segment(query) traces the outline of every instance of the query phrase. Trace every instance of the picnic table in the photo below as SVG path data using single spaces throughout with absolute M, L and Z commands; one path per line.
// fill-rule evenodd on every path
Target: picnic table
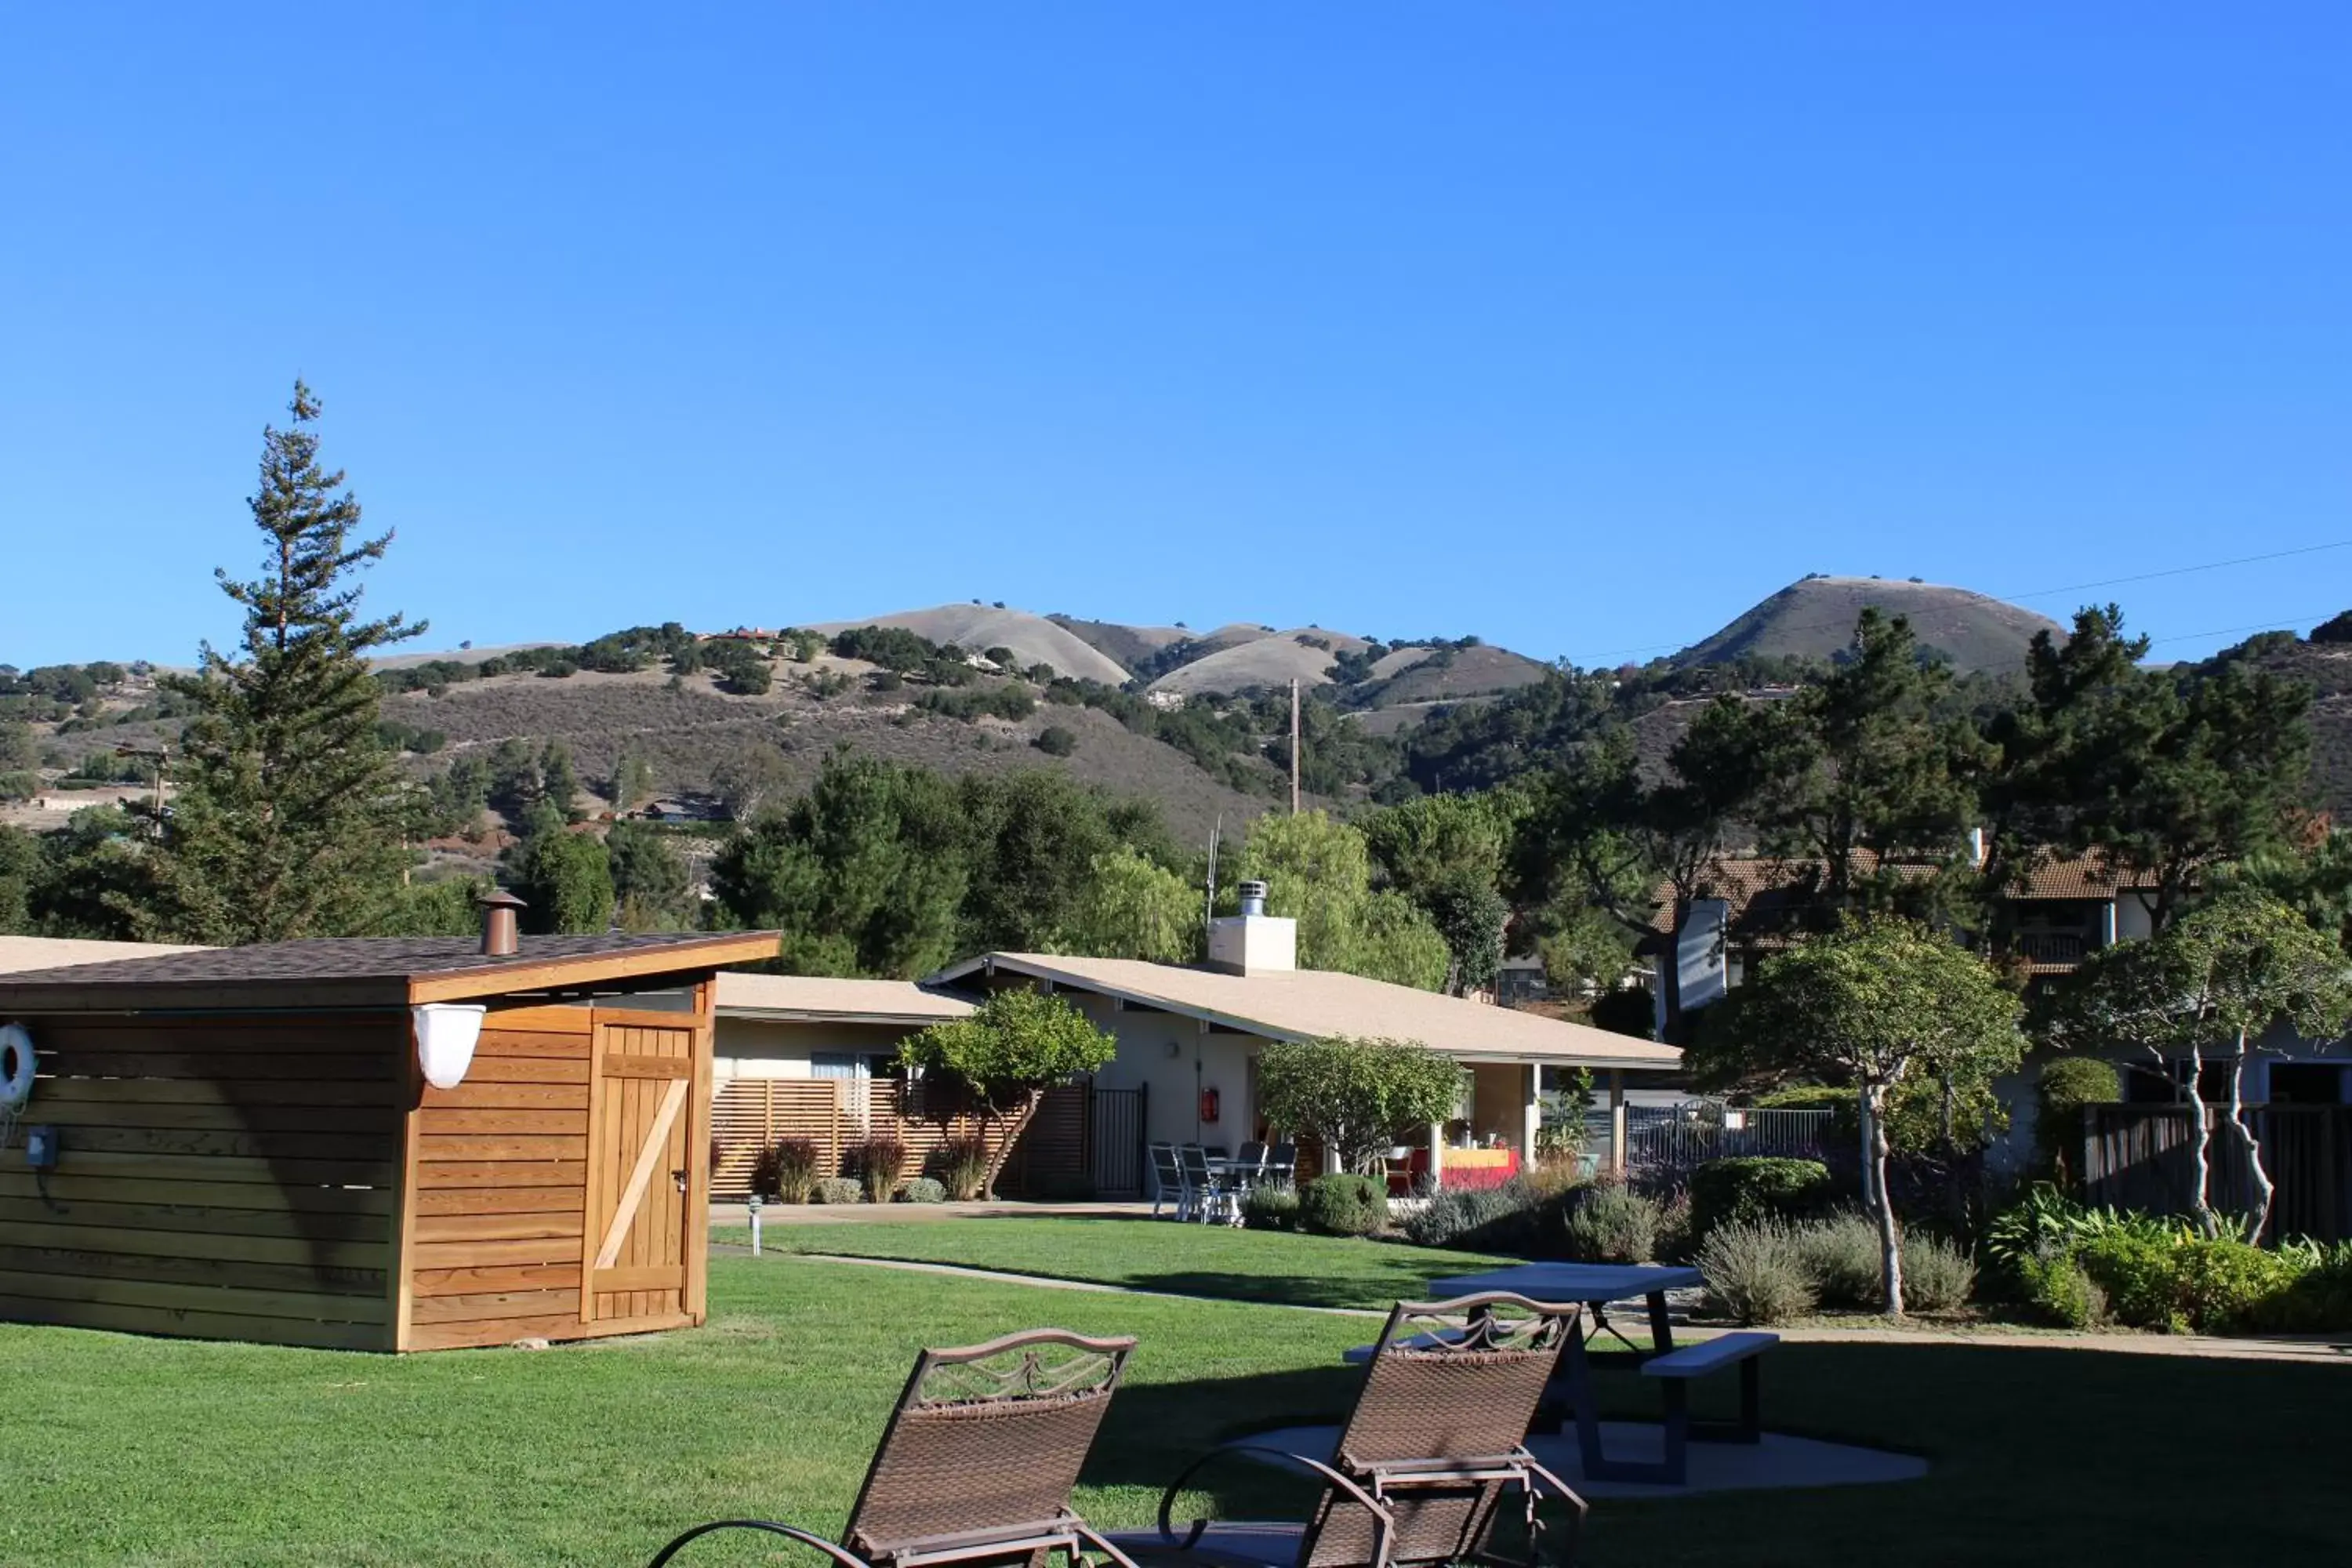
M 1580 1304 L 1592 1316 L 1594 1335 L 1609 1333 L 1624 1347 L 1624 1354 L 1637 1361 L 1671 1352 L 1674 1345 L 1665 1297 L 1674 1289 L 1703 1287 L 1705 1278 L 1694 1268 L 1638 1265 L 1603 1265 L 1545 1262 L 1436 1279 L 1429 1283 L 1430 1299 L 1443 1300 L 1487 1292 L 1511 1292 L 1543 1304 Z M 1560 1377 L 1561 1392 L 1574 1417 L 1584 1475 L 1594 1479 L 1645 1479 L 1649 1467 L 1611 1461 L 1602 1449 L 1600 1420 L 1591 1384 L 1592 1363 L 1581 1313 L 1570 1326 Z M 1607 1319 L 1606 1309 L 1612 1303 L 1639 1299 L 1645 1301 L 1653 1345 L 1643 1352 Z

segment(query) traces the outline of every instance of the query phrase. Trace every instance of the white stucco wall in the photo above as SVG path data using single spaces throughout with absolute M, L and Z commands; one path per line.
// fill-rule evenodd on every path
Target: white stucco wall
M 1250 1099 L 1248 1060 L 1265 1042 L 1258 1037 L 1223 1033 L 1203 1034 L 1197 1019 L 1171 1014 L 1118 1009 L 1110 997 L 1063 992 L 1097 1026 L 1118 1041 L 1118 1056 L 1096 1075 L 1099 1087 L 1111 1089 L 1148 1089 L 1145 1110 L 1147 1142 L 1197 1142 L 1235 1149 L 1255 1136 L 1255 1109 Z M 1213 1089 L 1220 1100 L 1220 1121 L 1206 1124 L 1198 1120 L 1200 1093 Z
M 719 1016 L 715 1026 L 715 1077 L 720 1083 L 734 1078 L 770 1079 L 803 1079 L 811 1076 L 811 1059 L 814 1053 L 886 1054 L 896 1050 L 901 1039 L 916 1031 L 906 1026 L 803 1020 L 787 1021 Z

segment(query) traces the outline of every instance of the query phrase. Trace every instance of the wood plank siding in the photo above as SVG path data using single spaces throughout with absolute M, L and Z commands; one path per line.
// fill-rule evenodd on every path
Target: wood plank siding
M 24 1169 L 20 1152 L 0 1174 L 0 1319 L 108 1330 L 351 1349 L 392 1349 L 394 1338 L 393 1278 L 410 1023 L 404 1010 L 357 1014 L 142 1017 L 58 1016 L 30 1020 L 40 1070 L 25 1122 L 58 1128 L 61 1163 L 47 1175 Z M 7 1145 L 22 1151 L 23 1124 Z
M 405 1258 L 409 1302 L 399 1348 L 425 1350 L 645 1331 L 702 1321 L 698 1291 L 690 1302 L 685 1255 L 703 1247 L 708 1227 L 699 1189 L 690 1204 L 674 1183 L 696 1136 L 707 1142 L 707 1112 L 697 1111 L 690 1091 L 697 1068 L 708 1072 L 709 1021 L 693 1014 L 614 1014 L 583 1006 L 538 1006 L 495 1011 L 487 1022 L 465 1081 L 451 1090 L 423 1087 L 412 1127 L 415 1163 Z M 640 1163 L 646 1173 L 608 1262 L 599 1267 L 598 1252 Z M 671 1082 L 685 1086 L 657 1149 L 647 1150 L 646 1138 Z M 611 1016 L 661 1022 L 608 1023 Z

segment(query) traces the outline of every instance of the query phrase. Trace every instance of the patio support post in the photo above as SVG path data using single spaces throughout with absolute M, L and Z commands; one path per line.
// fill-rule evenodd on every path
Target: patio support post
M 1523 1169 L 1532 1169 L 1535 1164 L 1541 1121 L 1540 1085 L 1542 1069 L 1539 1064 L 1530 1063 L 1524 1066 L 1524 1099 L 1522 1135 L 1520 1153 Z
M 1611 1068 L 1608 1073 L 1609 1114 L 1611 1136 L 1610 1168 L 1622 1176 L 1627 1169 L 1628 1123 L 1622 1068 Z
M 1444 1142 L 1444 1125 L 1441 1122 L 1432 1122 L 1428 1130 L 1428 1175 L 1433 1187 L 1439 1184 L 1442 1173 Z

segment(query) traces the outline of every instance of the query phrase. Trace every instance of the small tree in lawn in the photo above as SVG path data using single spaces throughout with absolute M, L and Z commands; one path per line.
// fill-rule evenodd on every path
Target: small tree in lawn
M 1261 1108 L 1272 1126 L 1311 1135 L 1321 1143 L 1326 1171 L 1377 1174 L 1385 1151 L 1402 1139 L 1452 1118 L 1462 1101 L 1465 1074 L 1456 1062 L 1412 1040 L 1334 1037 L 1268 1044 L 1259 1057 L 1258 1095 Z
M 950 1075 L 969 1088 L 990 1150 L 982 1194 L 990 1196 L 1013 1142 L 1034 1112 L 1043 1089 L 1103 1066 L 1116 1055 L 1116 1040 L 1095 1027 L 1066 999 L 1023 987 L 995 993 L 970 1016 L 932 1025 L 907 1040 L 900 1049 L 906 1062 L 923 1072 Z M 990 1128 L 1002 1129 L 1002 1137 L 986 1136 Z
M 1983 960 L 1914 922 L 1890 917 L 1860 918 L 1765 962 L 1742 1003 L 1743 1047 L 1759 1068 L 1850 1079 L 1858 1090 L 1866 1207 L 1879 1236 L 1885 1314 L 1899 1318 L 1904 1310 L 1900 1237 L 1886 1180 L 1888 1101 L 1910 1075 L 1934 1074 L 1963 1079 L 1990 1077 L 2017 1066 L 2026 1043 L 2019 1026 L 2021 1005 Z
M 2207 1059 L 2228 1063 L 2228 1121 L 2245 1153 L 2256 1194 L 2248 1219 L 2255 1233 L 2267 1224 L 2274 1190 L 2244 1106 L 2243 1072 L 2257 1037 L 2274 1021 L 2284 1020 L 2308 1037 L 2333 1037 L 2352 1016 L 2352 981 L 2342 949 L 2285 905 L 2246 890 L 2223 897 L 2148 939 L 2120 943 L 2094 955 L 2053 1009 L 2051 1035 L 2062 1047 L 2130 1045 L 2149 1054 L 2155 1070 L 2172 1082 L 2171 1063 L 2186 1057 L 2188 1072 L 2175 1086 L 2192 1114 L 2196 1216 L 2207 1235 L 2220 1229 L 2210 1194 L 2211 1128 L 2200 1080 Z

